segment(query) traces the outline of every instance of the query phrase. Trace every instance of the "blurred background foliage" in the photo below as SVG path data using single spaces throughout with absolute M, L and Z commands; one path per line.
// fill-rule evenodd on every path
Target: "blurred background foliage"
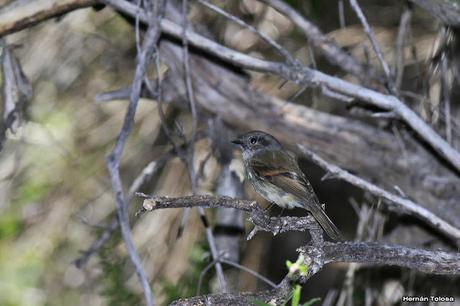
M 126 101 L 95 104 L 95 96 L 102 92 L 128 86 L 133 78 L 136 50 L 133 28 L 123 17 L 106 8 L 100 11 L 82 9 L 9 36 L 8 43 L 20 44 L 17 54 L 26 74 L 33 83 L 34 97 L 27 109 L 27 118 L 15 134 L 9 134 L 7 143 L 0 155 L 0 305 L 139 305 L 142 301 L 141 292 L 118 233 L 80 270 L 72 263 L 98 236 L 115 214 L 114 198 L 105 165 L 105 157 L 113 145 L 124 116 Z M 134 239 L 142 258 L 157 301 L 162 305 L 178 297 L 195 295 L 200 274 L 209 262 L 209 255 L 198 218 L 194 212 L 182 240 L 174 241 L 181 211 L 161 210 L 139 218 L 131 217 Z M 126 188 L 145 166 L 170 148 L 161 129 L 156 104 L 143 98 L 137 111 L 135 129 L 128 141 L 122 163 L 121 172 Z M 345 9 L 346 27 L 340 28 L 336 1 L 300 1 L 288 0 L 290 4 L 356 57 L 375 63 L 369 44 L 355 16 L 346 4 Z M 303 35 L 282 15 L 254 0 L 213 1 L 279 42 L 305 63 L 310 64 L 311 51 Z M 265 275 L 277 283 L 286 272 L 285 259 L 296 260 L 295 249 L 308 239 L 301 232 L 275 236 L 260 234 L 247 243 L 242 236 L 242 264 Z M 206 28 L 223 44 L 252 55 L 274 59 L 278 56 L 252 33 L 193 3 L 189 16 L 193 23 Z M 352 196 L 359 201 L 366 201 L 361 193 L 344 183 L 333 181 L 320 183 L 321 171 L 312 164 L 303 163 L 321 200 L 327 204 L 331 217 L 349 238 L 354 235 L 357 219 L 348 200 Z M 393 51 L 403 5 L 402 1 L 381 1 L 361 0 L 361 4 L 390 64 L 394 61 Z M 411 72 L 415 79 L 418 65 L 426 65 L 437 38 L 439 24 L 420 9 L 415 8 L 406 50 L 408 85 Z M 190 185 L 185 168 L 178 158 L 173 158 L 144 187 L 142 191 L 171 196 L 190 195 Z M 325 297 L 329 289 L 341 287 L 346 265 L 335 264 L 312 278 L 304 289 L 307 298 Z M 391 305 L 390 296 L 404 284 L 414 284 L 415 274 L 394 269 L 377 277 L 382 279 L 372 288 L 383 305 Z M 252 86 L 266 93 L 283 98 L 291 97 L 298 88 L 291 84 L 281 87 L 277 77 L 250 72 Z M 344 106 L 331 103 L 310 88 L 296 99 L 297 103 L 335 113 L 344 112 Z M 205 175 L 199 182 L 200 193 L 213 193 L 216 178 L 221 168 L 212 156 L 206 164 Z M 236 278 L 238 289 L 248 291 L 266 287 L 245 273 L 239 273 Z M 177 121 L 189 132 L 190 114 L 165 107 L 168 119 Z M 195 166 L 199 165 L 210 150 L 209 142 L 197 141 Z M 317 63 L 321 70 L 334 74 L 336 70 L 318 56 Z M 202 292 L 212 291 L 212 269 L 204 279 Z M 363 290 L 356 290 L 356 304 L 363 304 Z M 141 202 L 135 199 L 131 212 L 136 211 Z M 254 192 L 247 188 L 248 197 L 255 198 Z

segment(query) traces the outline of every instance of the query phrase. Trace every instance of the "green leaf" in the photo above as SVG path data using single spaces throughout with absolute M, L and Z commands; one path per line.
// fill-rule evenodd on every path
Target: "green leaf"
M 309 306 L 321 300 L 321 298 L 313 298 L 311 299 L 302 305 L 303 306 Z
M 296 285 L 293 290 L 293 294 L 292 298 L 291 303 L 292 306 L 298 306 L 300 301 L 301 290 L 301 286 L 300 285 Z

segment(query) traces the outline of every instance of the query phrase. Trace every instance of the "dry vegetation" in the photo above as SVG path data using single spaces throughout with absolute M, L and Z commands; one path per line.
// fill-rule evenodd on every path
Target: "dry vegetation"
M 156 305 L 201 303 L 243 305 L 259 300 L 287 300 L 295 283 L 303 286 L 302 302 L 321 296 L 323 305 L 398 305 L 402 295 L 450 295 L 460 300 L 458 285 L 460 226 L 460 128 L 458 34 L 460 15 L 456 1 L 419 0 L 409 1 L 330 1 L 168 1 L 163 17 L 161 1 L 89 0 L 0 0 L 0 47 L 2 51 L 2 122 L 0 137 L 0 305 L 143 305 L 151 295 Z M 253 203 L 267 204 L 242 182 L 243 172 L 240 157 L 229 142 L 238 133 L 257 128 L 273 134 L 301 158 L 301 165 L 333 220 L 346 235 L 347 243 L 324 242 L 316 223 L 301 211 L 288 213 L 297 217 L 270 218 Z M 287 272 L 285 260 L 297 261 L 297 247 L 308 268 L 307 274 Z M 187 8 L 188 35 L 184 35 L 183 7 Z M 176 237 L 187 211 L 189 215 L 180 239 Z M 202 227 L 203 212 L 214 231 Z M 366 21 L 357 18 L 356 8 L 365 14 Z M 136 191 L 154 196 L 145 201 Z M 135 215 L 143 206 L 152 212 Z M 127 105 L 136 112 L 127 114 Z M 250 200 L 239 201 L 221 196 Z

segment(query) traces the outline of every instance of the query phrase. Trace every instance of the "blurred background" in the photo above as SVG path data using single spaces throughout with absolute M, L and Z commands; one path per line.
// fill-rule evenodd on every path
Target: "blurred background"
M 133 79 L 136 53 L 135 33 L 130 22 L 109 8 L 100 9 L 85 8 L 8 36 L 6 42 L 19 45 L 15 52 L 34 89 L 26 114 L 15 133 L 8 132 L 4 148 L 0 155 L 0 305 L 138 305 L 143 303 L 142 293 L 119 232 L 115 231 L 108 242 L 79 269 L 73 263 L 100 235 L 116 214 L 114 197 L 104 158 L 112 149 L 121 126 L 127 104 L 126 99 L 97 103 L 95 97 L 100 93 L 129 86 Z M 183 236 L 175 240 L 182 212 L 178 210 L 159 210 L 137 217 L 133 215 L 141 207 L 141 199 L 135 198 L 129 208 L 133 237 L 158 304 L 165 305 L 176 298 L 196 295 L 200 276 L 210 261 L 209 251 L 197 213 L 193 210 Z M 354 305 L 397 305 L 402 295 L 409 292 L 459 294 L 456 279 L 428 278 L 400 268 L 352 268 L 346 264 L 328 265 L 302 288 L 305 299 L 320 297 L 331 306 L 346 302 L 341 295 L 346 273 L 354 274 Z M 396 216 L 380 210 L 378 200 L 343 182 L 332 180 L 320 181 L 325 171 L 303 159 L 301 165 L 332 219 L 348 239 L 355 239 L 358 229 L 359 213 L 369 213 L 368 230 L 361 230 L 361 240 L 382 238 L 387 221 Z M 239 17 L 277 41 L 307 65 L 315 65 L 321 70 L 333 75 L 338 73 L 336 68 L 314 53 L 305 38 L 288 19 L 271 8 L 255 0 L 212 2 Z M 259 233 L 251 240 L 245 241 L 252 225 L 247 221 L 243 233 L 237 232 L 239 262 L 278 283 L 287 272 L 285 261 L 297 259 L 296 249 L 309 241 L 308 234 L 295 232 L 278 235 Z M 121 165 L 121 172 L 125 190 L 150 162 L 163 156 L 172 149 L 161 127 L 156 101 L 142 98 L 135 119 L 135 127 L 127 142 Z M 377 66 L 376 59 L 361 25 L 346 1 L 344 8 L 345 26 L 340 27 L 337 1 L 287 1 L 299 12 L 315 24 L 339 45 L 362 62 Z M 406 55 L 404 85 L 408 90 L 426 85 L 428 94 L 439 100 L 439 83 L 424 83 L 419 72 L 429 70 L 442 25 L 421 8 L 413 6 L 411 24 L 404 50 Z M 254 56 L 279 60 L 279 56 L 255 35 L 191 1 L 189 19 L 198 29 L 206 28 L 220 43 Z M 376 1 L 360 0 L 361 5 L 389 64 L 396 60 L 394 51 L 401 15 L 406 7 L 404 1 Z M 186 168 L 180 159 L 173 156 L 158 166 L 157 171 L 142 184 L 141 191 L 158 195 L 177 196 L 191 194 L 191 187 Z M 200 193 L 215 194 L 222 166 L 212 152 L 212 142 L 203 138 L 195 143 L 195 167 L 203 169 L 197 184 Z M 247 71 L 252 87 L 266 94 L 289 100 L 298 92 L 299 87 L 289 83 L 283 86 L 279 77 Z M 333 103 L 316 89 L 309 88 L 296 97 L 293 102 L 333 114 L 355 116 L 341 103 Z M 249 274 L 225 266 L 234 290 L 251 291 L 270 288 Z M 191 113 L 167 104 L 164 108 L 169 122 L 179 122 L 186 134 L 190 133 Z M 416 106 L 422 117 L 438 124 L 437 104 Z M 216 286 L 213 268 L 202 277 L 201 293 L 213 292 Z M 231 166 L 238 174 L 242 173 L 239 153 L 235 149 Z M 248 185 L 244 187 L 244 197 L 263 202 Z M 208 130 L 207 120 L 201 120 L 198 128 Z M 213 225 L 215 212 L 210 210 L 206 212 Z M 230 129 L 229 138 L 243 131 Z M 292 211 L 291 215 L 305 215 L 303 211 Z M 0 8 L 11 2 L 2 0 Z

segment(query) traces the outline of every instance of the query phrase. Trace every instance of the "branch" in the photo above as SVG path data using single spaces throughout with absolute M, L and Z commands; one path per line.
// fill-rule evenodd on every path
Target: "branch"
M 114 148 L 107 158 L 107 167 L 109 171 L 112 182 L 112 187 L 116 195 L 117 213 L 120 225 L 122 236 L 129 254 L 131 261 L 134 266 L 144 292 L 145 301 L 147 306 L 153 305 L 153 300 L 149 283 L 146 276 L 132 239 L 129 225 L 129 221 L 127 209 L 127 202 L 124 194 L 120 175 L 119 166 L 124 147 L 127 139 L 133 127 L 135 114 L 139 100 L 141 89 L 148 63 L 153 52 L 154 48 L 157 44 L 161 34 L 160 21 L 162 19 L 161 8 L 154 4 L 155 8 L 147 16 L 149 21 L 149 25 L 144 40 L 142 48 L 138 54 L 135 74 L 130 97 L 130 102 L 127 109 L 122 128 L 119 134 Z
M 457 171 L 460 171 L 460 154 L 453 148 L 429 126 L 408 107 L 402 101 L 391 95 L 384 95 L 378 92 L 339 79 L 309 68 L 297 69 L 293 69 L 281 63 L 266 61 L 255 58 L 227 48 L 191 31 L 187 31 L 187 40 L 192 45 L 208 52 L 219 58 L 244 68 L 276 74 L 295 82 L 308 83 L 325 86 L 329 89 L 344 95 L 354 97 L 373 105 L 395 113 L 404 121 L 423 139 L 433 147 L 437 152 L 454 166 Z M 137 11 L 137 6 L 121 0 L 105 0 L 104 2 L 129 15 L 135 18 Z M 177 38 L 181 38 L 181 27 L 174 23 L 167 20 L 162 20 L 161 25 L 162 31 Z M 139 14 L 139 18 L 142 22 L 147 23 L 147 17 L 143 9 Z M 11 27 L 10 21 L 6 26 L 9 26 L 10 32 L 0 31 L 0 35 L 12 32 L 20 28 Z M 357 69 L 353 75 L 369 75 Z M 42 17 L 39 21 L 46 19 Z
M 309 268 L 307 275 L 292 274 L 290 272 L 274 290 L 255 293 L 213 294 L 177 300 L 170 305 L 230 304 L 235 305 L 248 305 L 256 300 L 271 301 L 285 301 L 288 297 L 290 282 L 306 283 L 308 279 L 319 271 L 327 264 L 337 262 L 359 263 L 372 266 L 381 265 L 396 266 L 413 270 L 424 273 L 443 275 L 460 275 L 460 253 L 425 250 L 396 245 L 375 243 L 376 242 L 343 242 L 333 243 L 312 240 L 310 244 L 297 249 L 303 257 L 304 262 Z M 208 208 L 225 207 L 239 209 L 249 213 L 254 224 L 258 226 L 254 215 L 260 215 L 265 221 L 269 219 L 258 205 L 253 201 L 205 195 L 174 198 L 162 197 L 150 197 L 146 195 L 139 194 L 145 198 L 141 212 L 151 211 L 157 209 L 191 207 L 198 206 Z M 273 224 L 266 223 L 258 225 L 269 231 L 274 232 Z M 303 226 L 294 230 L 305 229 Z M 288 220 L 284 216 L 281 220 Z
M 177 154 L 176 149 L 173 147 L 154 160 L 148 163 L 133 181 L 130 186 L 127 195 L 127 201 L 128 208 L 135 194 L 165 163 Z M 115 217 L 100 235 L 98 239 L 94 241 L 88 249 L 82 252 L 82 255 L 74 261 L 76 267 L 81 268 L 87 263 L 91 256 L 98 252 L 101 247 L 108 241 L 112 234 L 119 226 L 119 222 L 117 217 Z M 197 140 L 201 139 L 206 135 L 200 131 L 197 135 Z M 187 143 L 180 145 L 179 150 L 181 150 L 190 144 Z
M 366 263 L 374 265 L 394 265 L 413 269 L 421 272 L 435 274 L 460 274 L 460 253 L 453 253 L 438 251 L 432 251 L 410 248 L 402 246 L 373 243 L 360 243 L 350 242 L 338 243 L 324 242 L 324 250 L 313 249 L 319 247 L 318 245 L 301 247 L 301 254 L 305 253 L 305 257 L 312 261 L 317 260 L 310 255 L 318 252 L 323 253 L 321 265 L 333 262 L 349 262 Z M 244 200 L 227 197 L 218 197 L 206 195 L 188 196 L 176 198 L 160 197 L 151 197 L 142 194 L 138 194 L 145 198 L 141 212 L 152 211 L 157 209 L 172 208 L 195 207 L 213 208 L 222 207 L 239 209 L 249 213 L 254 224 L 275 234 L 280 226 L 286 226 L 287 230 L 300 230 L 311 229 L 316 222 L 311 218 L 295 218 L 291 217 L 269 218 L 255 201 Z M 300 222 L 291 222 L 287 220 L 295 220 Z M 275 219 L 281 219 L 275 223 Z
M 391 208 L 396 210 L 413 216 L 421 220 L 435 229 L 443 233 L 447 236 L 454 240 L 455 243 L 460 243 L 460 230 L 418 204 L 406 198 L 403 198 L 394 194 L 390 193 L 383 189 L 336 166 L 329 163 L 300 144 L 299 148 L 306 157 L 327 171 L 327 177 L 342 179 L 353 185 L 370 192 L 372 194 L 385 200 L 384 202 Z
M 274 48 L 281 55 L 286 59 L 287 63 L 294 66 L 298 64 L 296 59 L 292 56 L 290 52 L 288 51 L 269 36 L 259 31 L 254 27 L 248 24 L 239 18 L 235 16 L 204 0 L 197 0 L 197 2 L 211 10 L 223 16 L 229 20 L 237 24 L 255 34 L 260 37 L 263 41 Z
M 460 8 L 459 4 L 457 0 L 410 0 L 425 10 L 434 17 L 440 20 L 444 24 L 456 27 L 460 26 Z
M 247 212 L 255 226 L 255 230 L 254 234 L 249 234 L 248 240 L 254 235 L 256 231 L 266 231 L 275 234 L 291 231 L 305 231 L 318 228 L 316 221 L 310 215 L 306 217 L 269 217 L 259 205 L 255 201 L 236 199 L 224 196 L 219 197 L 208 195 L 195 195 L 175 198 L 151 196 L 140 193 L 136 194 L 144 198 L 143 207 L 135 214 L 137 215 L 159 209 L 174 208 L 199 207 L 206 208 L 216 208 L 221 207 L 228 208 L 232 208 Z
M 181 9 L 182 17 L 182 45 L 184 74 L 187 99 L 189 103 L 192 117 L 191 145 L 187 149 L 187 156 L 184 160 L 188 170 L 192 188 L 192 192 L 195 196 L 197 193 L 197 180 L 196 171 L 194 165 L 194 159 L 195 153 L 194 146 L 198 122 L 198 115 L 192 86 L 192 82 L 190 68 L 189 52 L 187 36 L 188 27 L 187 10 L 188 0 L 182 0 L 182 11 Z M 215 239 L 203 208 L 199 206 L 198 210 L 199 214 L 205 228 L 205 232 L 208 244 L 213 258 L 216 262 L 215 265 L 216 273 L 220 288 L 223 293 L 228 292 L 228 287 L 224 275 L 222 265 L 218 259 L 219 258 L 216 245 Z M 188 211 L 185 212 L 183 217 L 188 217 Z
M 357 98 L 368 104 L 385 110 L 394 112 L 405 122 L 424 140 L 429 144 L 460 173 L 460 153 L 456 150 L 440 136 L 402 101 L 396 97 L 391 95 L 386 95 L 326 74 L 316 70 L 305 67 L 295 69 L 282 63 L 262 60 L 230 49 L 191 31 L 187 31 L 187 40 L 189 44 L 206 51 L 215 56 L 221 59 L 247 69 L 275 74 L 292 81 L 304 84 L 305 83 L 320 86 L 326 86 L 327 88 L 343 95 Z M 127 2 L 120 0 L 105 0 L 106 3 L 131 16 L 135 16 L 136 10 L 135 6 Z M 161 25 L 163 31 L 168 34 L 181 39 L 182 34 L 182 30 L 180 26 L 168 20 L 162 20 Z M 144 12 L 139 12 L 139 19 L 145 23 L 147 19 Z
M 35 0 L 31 1 L 14 1 L 0 10 L 0 37 L 10 34 L 35 25 L 45 20 L 63 15 L 74 10 L 92 6 L 99 2 L 96 0 Z
M 368 265 L 386 265 L 407 268 L 420 272 L 429 274 L 446 275 L 460 275 L 460 253 L 445 252 L 437 250 L 433 251 L 406 247 L 398 245 L 383 244 L 371 242 L 358 242 L 330 243 L 326 242 L 324 248 L 325 264 L 336 262 L 351 262 L 360 263 Z M 302 247 L 301 253 L 306 251 L 306 247 Z
M 8 130 L 15 132 L 17 126 L 21 115 L 24 111 L 27 101 L 31 99 L 32 95 L 32 86 L 26 75 L 24 73 L 20 63 L 13 52 L 15 46 L 11 45 L 7 45 L 3 39 L 0 39 L 0 47 L 3 49 L 1 59 L 2 85 L 3 119 L 0 126 L 0 153 L 3 149 L 3 146 L 6 139 L 6 134 Z
M 358 17 L 371 44 L 384 71 L 387 80 L 390 93 L 395 94 L 395 88 L 389 65 L 388 65 L 383 56 L 382 50 L 378 44 L 372 29 L 368 23 L 366 18 L 357 1 L 358 0 L 349 0 L 351 6 L 355 12 Z
M 323 54 L 328 61 L 354 76 L 367 85 L 371 79 L 375 83 L 381 83 L 380 76 L 376 75 L 375 71 L 363 66 L 354 58 L 339 47 L 325 35 L 321 31 L 320 29 L 302 16 L 286 2 L 279 0 L 260 0 L 262 1 L 290 19 L 304 34 L 315 48 Z

